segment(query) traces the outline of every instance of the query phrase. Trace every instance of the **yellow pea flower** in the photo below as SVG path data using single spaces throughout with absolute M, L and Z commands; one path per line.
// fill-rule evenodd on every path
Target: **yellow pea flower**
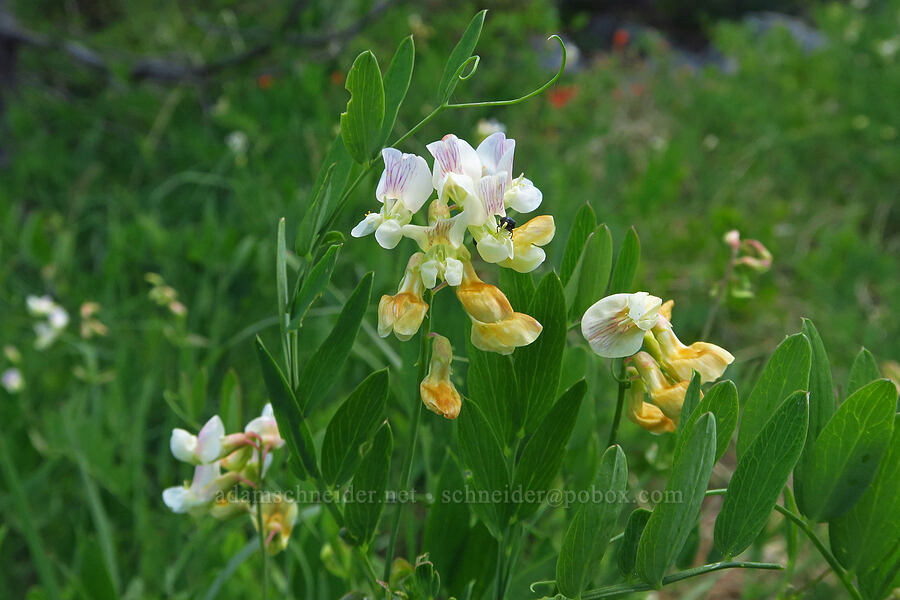
M 508 318 L 492 323 L 485 323 L 473 319 L 471 335 L 471 340 L 474 346 L 480 350 L 494 352 L 505 355 L 510 354 L 518 347 L 529 345 L 536 340 L 542 330 L 542 325 L 534 318 L 526 314 L 516 312 Z
M 419 270 L 424 257 L 424 253 L 418 252 L 411 256 L 407 266 L 406 272 L 396 295 L 384 295 L 380 300 L 378 308 L 378 335 L 386 338 L 392 331 L 402 342 L 409 339 L 419 330 L 429 306 L 422 297 L 424 286 Z
M 450 379 L 452 356 L 452 348 L 448 338 L 433 333 L 432 354 L 428 374 L 420 384 L 420 393 L 423 402 L 428 409 L 449 419 L 455 419 L 459 414 L 461 406 L 461 397 Z
M 675 423 L 665 415 L 660 408 L 645 401 L 646 388 L 644 383 L 639 377 L 637 370 L 633 367 L 629 367 L 627 374 L 632 380 L 626 400 L 626 414 L 630 420 L 651 432 L 657 434 L 675 431 Z
M 655 357 L 670 376 L 678 380 L 689 381 L 695 369 L 700 375 L 702 383 L 714 381 L 722 376 L 727 367 L 734 361 L 734 356 L 724 349 L 714 344 L 698 341 L 688 346 L 682 343 L 677 337 L 668 318 L 662 316 L 653 328 L 652 333 L 655 343 L 648 344 L 648 348 L 654 353 Z
M 471 262 L 464 262 L 462 282 L 456 289 L 457 296 L 467 313 L 475 320 L 485 323 L 492 323 L 512 317 L 514 312 L 507 297 L 500 289 L 481 280 L 476 273 Z
M 296 503 L 287 499 L 279 492 L 273 500 L 262 504 L 262 517 L 267 554 L 273 555 L 278 553 L 286 548 L 295 522 L 298 514 L 298 509 Z M 255 529 L 258 529 L 256 509 L 250 511 L 249 515 Z
M 657 363 L 651 355 L 643 351 L 638 353 L 631 359 L 651 397 L 652 403 L 660 409 L 675 425 L 679 421 L 686 392 L 689 385 L 689 380 L 680 381 L 673 384 L 669 382 Z
M 541 265 L 547 256 L 541 247 L 551 242 L 555 234 L 555 223 L 553 217 L 549 215 L 543 215 L 531 219 L 522 225 L 513 229 L 511 236 L 513 247 L 513 257 L 500 262 L 500 266 L 510 268 L 522 273 L 529 273 Z

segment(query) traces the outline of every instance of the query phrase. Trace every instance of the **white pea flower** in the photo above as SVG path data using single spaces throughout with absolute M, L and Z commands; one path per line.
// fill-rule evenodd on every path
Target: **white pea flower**
M 49 295 L 39 296 L 29 295 L 26 299 L 26 306 L 29 313 L 33 316 L 38 316 L 43 317 L 49 315 L 57 305 Z
M 57 305 L 52 308 L 47 317 L 50 324 L 54 329 L 61 330 L 67 326 L 69 322 L 69 314 L 61 307 Z
M 467 225 L 466 215 L 462 212 L 450 218 L 450 211 L 444 201 L 436 198 L 429 207 L 429 226 L 407 225 L 403 226 L 403 235 L 414 240 L 425 254 L 419 267 L 419 273 L 425 287 L 431 289 L 435 287 L 439 278 L 443 279 L 448 285 L 458 286 L 462 280 L 463 270 L 463 260 L 469 260 L 469 253 L 464 247 L 464 238 Z
M 219 494 L 225 490 L 235 485 L 240 477 L 237 473 L 229 472 L 222 475 L 219 462 L 209 464 L 195 466 L 193 478 L 189 485 L 170 487 L 164 490 L 162 495 L 164 503 L 175 513 L 199 513 L 211 507 Z
M 18 368 L 11 368 L 4 371 L 0 380 L 4 389 L 11 394 L 17 393 L 23 390 L 25 386 L 25 382 L 21 372 Z
M 224 424 L 219 416 L 215 415 L 202 427 L 196 436 L 183 429 L 178 428 L 173 429 L 170 441 L 170 449 L 175 458 L 181 461 L 197 465 L 210 463 L 219 459 L 223 451 L 223 439 L 225 435 Z
M 504 206 L 520 213 L 531 212 L 540 206 L 542 199 L 542 194 L 539 189 L 535 187 L 531 181 L 522 175 L 517 178 L 513 179 L 513 163 L 515 147 L 515 140 L 507 138 L 504 132 L 498 132 L 489 136 L 478 146 L 477 153 L 482 162 L 485 174 L 490 175 L 504 173 L 506 178 L 503 200 Z
M 253 434 L 261 440 L 264 447 L 271 449 L 280 449 L 286 442 L 280 435 L 271 403 L 267 403 L 264 407 L 261 416 L 250 421 L 246 426 L 244 430 L 246 434 Z
M 641 348 L 645 333 L 653 328 L 658 321 L 661 299 L 645 292 L 615 294 L 599 300 L 586 311 L 581 322 L 582 333 L 594 352 L 603 357 L 610 358 L 623 358 L 637 353 Z
M 452 134 L 447 134 L 439 141 L 429 143 L 426 147 L 435 159 L 432 176 L 432 184 L 437 192 L 439 197 L 445 199 L 449 197 L 461 205 L 463 199 L 460 195 L 465 192 L 471 192 L 472 186 L 482 175 L 482 165 L 479 156 L 469 143 Z
M 374 233 L 379 244 L 386 249 L 394 249 L 402 238 L 402 226 L 409 223 L 413 214 L 418 211 L 431 194 L 430 172 L 427 164 L 422 157 L 412 154 L 404 154 L 394 148 L 384 148 L 382 152 L 385 168 L 376 190 L 376 198 L 383 204 L 380 213 L 370 213 L 350 231 L 353 237 L 361 237 Z

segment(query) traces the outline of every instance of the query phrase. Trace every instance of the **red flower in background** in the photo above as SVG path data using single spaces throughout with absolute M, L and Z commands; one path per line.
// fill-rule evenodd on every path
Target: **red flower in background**
M 262 74 L 257 77 L 257 84 L 259 88 L 265 90 L 271 88 L 274 82 L 274 77 L 270 74 Z
M 342 86 L 345 80 L 345 74 L 340 70 L 335 70 L 330 74 L 329 78 L 332 84 Z
M 557 109 L 562 109 L 575 97 L 579 86 L 573 85 L 569 86 L 558 86 L 549 93 L 548 99 L 552 106 Z
M 612 41 L 612 45 L 614 49 L 619 50 L 625 47 L 629 43 L 630 39 L 630 35 L 628 31 L 624 29 L 620 28 L 613 33 Z

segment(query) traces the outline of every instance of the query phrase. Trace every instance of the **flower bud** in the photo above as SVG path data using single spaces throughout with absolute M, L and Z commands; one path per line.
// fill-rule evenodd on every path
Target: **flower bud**
M 386 338 L 392 331 L 401 342 L 410 339 L 419 329 L 428 309 L 428 305 L 422 298 L 424 287 L 419 271 L 424 255 L 419 251 L 410 258 L 404 278 L 396 295 L 383 295 L 379 303 L 378 312 L 378 335 Z
M 298 515 L 298 509 L 296 503 L 285 498 L 282 494 L 278 494 L 272 502 L 262 502 L 263 535 L 268 555 L 275 555 L 286 548 L 293 529 L 294 523 Z M 250 517 L 256 530 L 259 526 L 255 511 L 250 511 Z
M 655 360 L 647 352 L 638 352 L 632 359 L 633 363 L 640 375 L 641 379 L 650 395 L 653 404 L 661 409 L 663 413 L 676 424 L 679 420 L 687 388 L 689 384 L 689 380 L 679 381 L 673 385 L 668 381 Z
M 451 372 L 452 352 L 451 344 L 446 337 L 435 334 L 432 344 L 432 354 L 428 374 L 420 384 L 420 393 L 423 402 L 428 409 L 449 419 L 454 419 L 458 416 L 461 406 L 461 397 L 450 379 Z

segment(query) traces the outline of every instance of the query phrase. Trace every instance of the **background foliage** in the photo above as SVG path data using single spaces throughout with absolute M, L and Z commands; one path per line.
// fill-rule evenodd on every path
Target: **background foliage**
M 0 339 L 21 351 L 26 391 L 4 397 L 0 549 L 5 587 L 17 596 L 37 583 L 40 568 L 54 569 L 59 586 L 98 598 L 105 568 L 114 587 L 132 597 L 198 597 L 215 587 L 217 574 L 247 544 L 249 523 L 225 527 L 168 514 L 159 498 L 162 487 L 187 475 L 169 458 L 169 429 L 205 420 L 223 398 L 241 397 L 235 424 L 257 413 L 265 398 L 251 340 L 256 333 L 277 348 L 272 260 L 277 220 L 297 226 L 346 99 L 343 76 L 357 52 L 370 48 L 385 62 L 404 35 L 415 34 L 417 59 L 412 87 L 397 122 L 408 128 L 431 109 L 445 58 L 479 4 L 390 5 L 356 31 L 324 41 L 315 36 L 353 24 L 369 7 L 311 3 L 267 54 L 199 80 L 174 82 L 134 78 L 138 56 L 157 56 L 174 65 L 252 49 L 283 21 L 287 3 L 100 2 L 12 2 L 9 8 L 23 26 L 56 39 L 79 39 L 111 59 L 107 73 L 79 66 L 64 52 L 21 46 L 14 80 L 4 90 L 3 168 L 0 172 Z M 897 191 L 900 117 L 891 100 L 900 90 L 896 32 L 900 3 L 891 0 L 865 7 L 828 4 L 806 7 L 803 14 L 822 36 L 822 46 L 808 49 L 783 27 L 763 32 L 747 22 L 711 22 L 706 30 L 716 49 L 701 64 L 654 33 L 635 32 L 617 49 L 589 49 L 549 95 L 508 109 L 445 112 L 403 148 L 425 155 L 424 144 L 450 131 L 472 137 L 479 117 L 499 118 L 518 143 L 517 164 L 526 164 L 562 234 L 549 249 L 551 265 L 558 265 L 575 212 L 587 201 L 619 244 L 632 223 L 641 235 L 640 286 L 676 300 L 675 321 L 686 340 L 698 339 L 729 253 L 720 238 L 731 227 L 768 245 L 775 257 L 774 269 L 756 280 L 756 298 L 728 301 L 710 338 L 739 357 L 729 373 L 747 390 L 772 348 L 807 315 L 819 325 L 839 389 L 848 390 L 848 367 L 862 344 L 880 360 L 897 359 L 900 225 Z M 579 30 L 586 17 L 576 9 L 565 24 L 553 3 L 538 1 L 523 6 L 498 3 L 485 23 L 478 76 L 459 85 L 454 98 L 506 97 L 533 88 L 557 63 L 544 40 L 549 33 Z M 312 308 L 304 326 L 310 353 L 326 335 L 337 311 L 366 270 L 375 270 L 375 293 L 392 292 L 403 266 L 369 239 L 347 243 L 326 297 Z M 341 397 L 374 368 L 393 366 L 391 414 L 403 415 L 409 400 L 412 348 L 375 337 L 372 312 L 353 351 Z M 334 533 L 300 526 L 284 561 L 297 586 L 314 585 L 324 599 L 337 596 L 342 556 L 319 552 Z M 593 443 L 589 427 L 609 420 L 614 392 L 596 373 L 563 470 L 571 480 L 590 480 L 598 465 L 581 465 L 576 457 Z M 651 489 L 671 463 L 672 444 L 624 424 L 621 435 L 631 477 Z M 49 292 L 70 311 L 74 322 L 56 346 L 37 352 L 23 298 Z M 527 557 L 533 569 L 512 585 L 523 595 L 526 583 L 553 575 L 553 546 L 561 544 L 565 521 L 561 514 L 548 516 L 549 538 Z M 188 309 L 183 319 L 150 300 L 146 272 L 161 273 Z M 96 301 L 109 336 L 84 340 L 77 335 L 78 306 Z M 377 174 L 360 185 L 337 224 L 346 231 L 370 203 Z M 462 348 L 464 315 L 442 294 L 434 311 Z M 227 582 L 227 598 L 256 589 L 256 571 L 242 564 Z M 831 597 L 833 582 L 814 582 L 823 567 L 810 555 L 800 578 L 822 597 Z M 424 455 L 416 465 L 418 475 L 445 476 L 443 456 Z M 780 576 L 765 574 L 744 582 L 750 596 L 764 597 Z M 428 418 L 425 437 L 451 436 L 448 423 Z M 403 416 L 392 420 L 395 439 L 405 439 Z M 411 527 L 400 543 L 416 548 Z M 713 472 L 713 481 L 727 482 L 729 472 Z M 728 455 L 717 469 L 736 465 Z

